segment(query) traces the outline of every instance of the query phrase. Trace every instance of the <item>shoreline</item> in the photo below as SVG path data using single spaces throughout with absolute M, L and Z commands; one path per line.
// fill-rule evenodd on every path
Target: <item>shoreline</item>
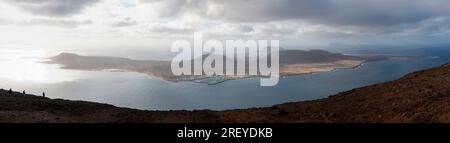
M 96 69 L 89 69 L 73 68 L 67 67 L 63 64 L 61 64 L 50 62 L 44 62 L 47 64 L 59 64 L 61 69 L 69 70 L 90 71 L 94 71 L 117 72 L 132 72 L 146 75 L 155 78 L 170 82 L 191 82 L 204 84 L 211 85 L 216 85 L 227 81 L 251 78 L 264 78 L 265 76 L 252 75 L 248 76 L 249 75 L 237 76 L 208 76 L 204 75 L 196 76 L 190 76 L 174 77 L 172 78 L 159 75 L 149 72 L 142 72 L 125 69 L 104 69 L 100 68 Z M 286 73 L 283 68 L 285 66 L 290 66 L 288 65 L 280 65 L 280 78 L 283 78 L 291 76 L 298 76 L 312 74 L 317 73 L 330 72 L 341 69 L 354 69 L 361 66 L 365 63 L 367 63 L 370 61 L 358 60 L 351 60 L 358 62 L 357 64 L 343 65 L 336 65 L 343 61 L 351 61 L 349 60 L 342 60 L 337 62 L 325 63 L 321 63 L 301 64 L 301 66 L 312 67 L 316 69 L 306 71 L 302 70 L 294 72 L 295 73 L 290 72 Z M 222 78 L 219 81 L 211 83 L 203 82 L 202 80 L 216 79 L 217 78 Z M 329 67 L 316 68 L 316 66 L 322 66 L 326 65 Z
M 334 67 L 328 70 L 318 71 L 314 71 L 303 73 L 285 74 L 280 74 L 280 78 L 284 78 L 292 76 L 299 76 L 313 74 L 317 73 L 321 73 L 330 72 L 342 69 L 355 69 L 359 67 L 364 66 L 362 65 L 369 62 L 367 61 L 362 61 L 358 64 L 346 67 Z M 243 79 L 252 78 L 264 78 L 264 76 L 247 76 L 243 77 L 235 78 L 224 79 L 224 80 L 217 83 L 209 84 L 211 83 L 198 82 L 194 80 L 200 80 L 212 78 L 217 78 L 215 77 L 210 77 L 197 79 L 180 81 L 173 81 L 176 82 L 183 82 L 187 81 L 192 82 L 205 84 L 210 85 L 216 85 L 227 81 Z M 313 65 L 312 63 L 311 65 Z

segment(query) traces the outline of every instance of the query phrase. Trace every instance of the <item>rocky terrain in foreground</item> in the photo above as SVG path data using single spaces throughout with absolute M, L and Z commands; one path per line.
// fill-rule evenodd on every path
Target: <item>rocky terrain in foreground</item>
M 95 122 L 164 122 L 189 123 L 196 122 L 207 123 L 224 122 L 253 123 L 280 122 L 284 123 L 305 122 L 450 122 L 450 63 L 439 67 L 422 71 L 414 72 L 394 81 L 359 88 L 344 92 L 322 99 L 310 101 L 287 103 L 264 108 L 257 108 L 236 110 L 214 111 L 205 110 L 195 111 L 147 111 L 124 108 L 119 108 L 111 105 L 80 101 L 73 101 L 58 99 L 51 99 L 43 97 L 31 95 L 26 95 L 17 92 L 9 93 L 5 90 L 0 90 L 0 122 Z

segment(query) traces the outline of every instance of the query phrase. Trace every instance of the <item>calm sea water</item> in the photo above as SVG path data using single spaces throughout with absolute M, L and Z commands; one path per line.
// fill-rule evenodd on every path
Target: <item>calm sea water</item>
M 38 62 L 42 57 L 32 55 L 43 55 L 40 53 L 31 53 L 23 55 L 24 51 L 0 51 L 0 55 L 4 55 L 0 60 L 0 88 L 12 88 L 18 91 L 26 90 L 28 93 L 39 94 L 46 92 L 47 97 L 91 101 L 112 104 L 117 106 L 151 110 L 198 109 L 213 109 L 217 110 L 268 106 L 286 102 L 318 99 L 344 91 L 372 84 L 396 79 L 408 73 L 441 65 L 450 61 L 450 54 L 448 49 L 430 50 L 419 50 L 411 53 L 426 55 L 428 57 L 414 60 L 396 60 L 367 63 L 357 69 L 344 69 L 328 72 L 288 77 L 281 79 L 278 85 L 273 87 L 259 87 L 260 82 L 258 78 L 234 80 L 215 85 L 207 85 L 199 83 L 187 82 L 174 83 L 147 76 L 140 73 L 95 71 L 80 71 L 60 69 L 58 65 L 41 64 Z

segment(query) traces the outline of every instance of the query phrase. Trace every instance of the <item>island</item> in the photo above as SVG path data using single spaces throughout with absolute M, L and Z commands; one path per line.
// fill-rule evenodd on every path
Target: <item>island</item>
M 171 61 L 141 60 L 135 60 L 126 58 L 93 56 L 83 56 L 72 53 L 62 53 L 54 57 L 49 58 L 49 61 L 45 61 L 44 63 L 62 65 L 62 68 L 76 70 L 86 70 L 93 71 L 97 70 L 118 71 L 125 71 L 141 73 L 154 77 L 173 82 L 188 81 L 210 84 L 217 84 L 228 80 L 255 77 L 254 75 L 232 75 L 187 75 L 177 76 L 172 73 L 171 68 Z M 406 58 L 406 56 L 365 55 L 361 56 L 346 55 L 338 53 L 333 53 L 321 50 L 311 50 L 307 51 L 299 50 L 282 50 L 279 54 L 280 76 L 288 76 L 330 71 L 337 69 L 352 68 L 359 67 L 362 63 L 382 60 L 393 59 Z M 204 55 L 201 57 L 197 57 L 204 59 L 208 56 L 221 56 L 219 55 Z M 235 62 L 233 61 L 223 56 L 225 62 Z M 248 63 L 246 69 L 248 72 Z

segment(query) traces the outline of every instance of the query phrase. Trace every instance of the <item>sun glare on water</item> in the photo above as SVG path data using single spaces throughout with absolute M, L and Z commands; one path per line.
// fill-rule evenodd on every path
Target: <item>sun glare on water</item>
M 58 69 L 56 65 L 52 65 L 41 63 L 45 59 L 48 54 L 42 51 L 36 50 L 4 50 L 0 49 L 0 78 L 5 79 L 22 82 L 52 83 L 57 82 L 68 81 L 73 80 L 72 76 L 67 75 L 62 72 L 58 72 Z

